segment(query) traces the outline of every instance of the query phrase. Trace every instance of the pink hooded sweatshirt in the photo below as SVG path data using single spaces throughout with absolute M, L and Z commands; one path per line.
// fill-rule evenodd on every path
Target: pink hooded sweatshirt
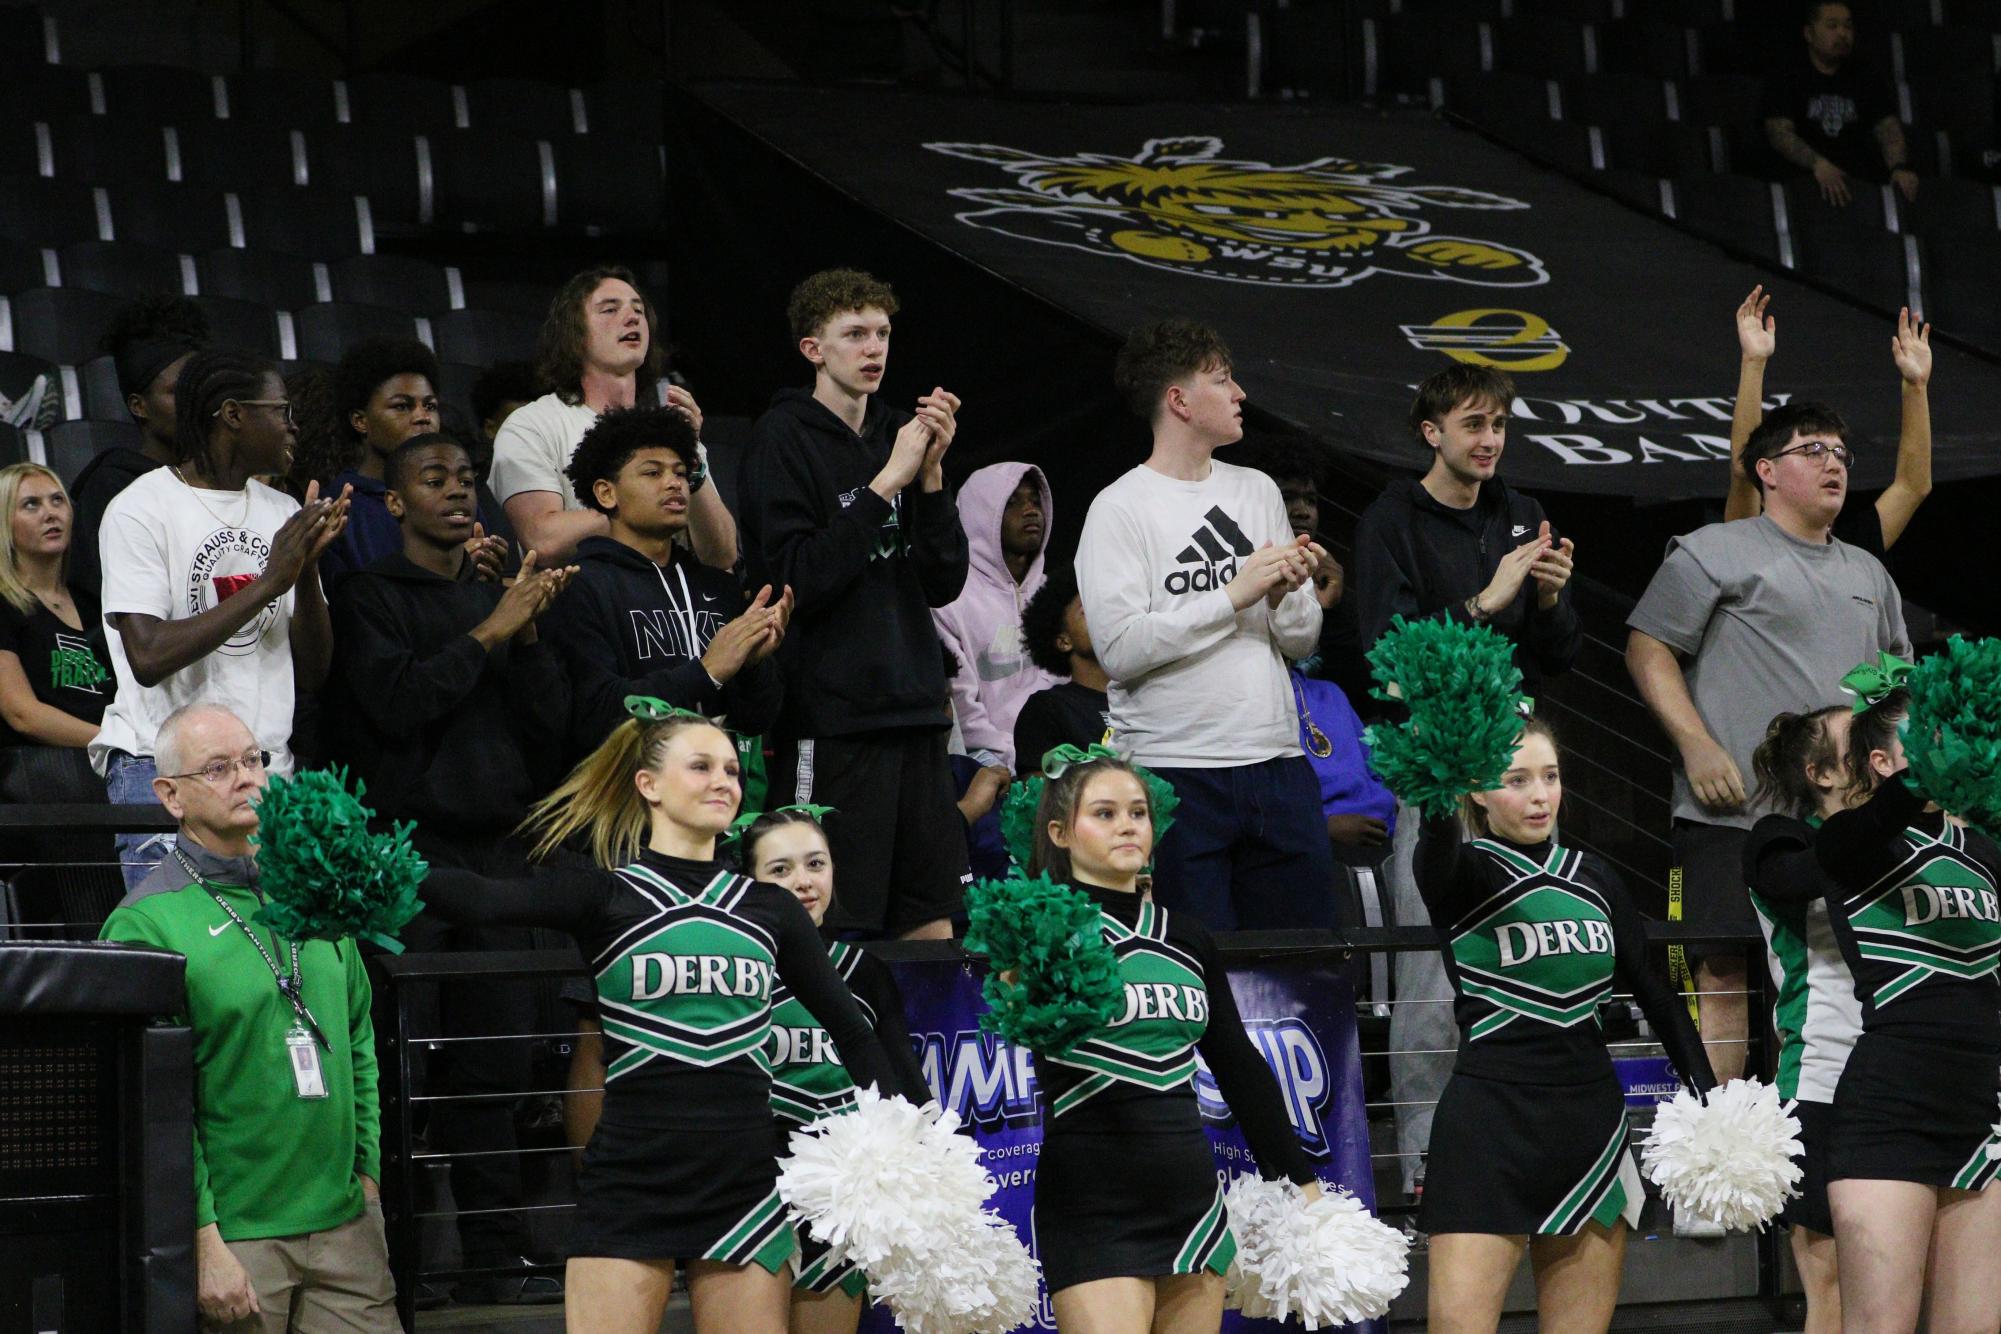
M 1005 462 L 974 470 L 958 493 L 957 502 L 969 549 L 969 573 L 959 598 L 932 613 L 940 638 L 961 666 L 949 683 L 953 710 L 968 753 L 991 752 L 1012 771 L 1014 721 L 1027 696 L 1060 681 L 1031 663 L 1021 640 L 1021 610 L 1043 582 L 1047 540 L 1053 523 L 1050 488 L 1039 469 L 1027 463 Z M 1044 544 L 1018 586 L 1005 562 L 1001 542 L 1002 518 L 1007 501 L 1026 476 L 1041 488 Z

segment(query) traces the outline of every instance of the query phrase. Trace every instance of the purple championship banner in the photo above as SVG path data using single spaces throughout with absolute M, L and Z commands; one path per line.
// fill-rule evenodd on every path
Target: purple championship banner
M 1293 1126 L 1323 1182 L 1349 1189 L 1372 1210 L 1375 1204 L 1353 996 L 1348 982 L 1317 962 L 1268 960 L 1229 971 L 1229 981 L 1249 1036 L 1274 1071 Z M 983 1148 L 984 1164 L 999 1185 L 990 1205 L 1012 1223 L 1033 1250 L 1032 1205 L 1042 1134 L 1042 1104 L 1032 1055 L 980 1030 L 980 971 L 970 963 L 950 961 L 891 962 L 927 1080 L 945 1108 L 958 1114 Z M 1204 1066 L 1197 1071 L 1197 1092 L 1220 1174 L 1235 1176 L 1255 1169 L 1242 1135 Z M 1232 1311 L 1224 1317 L 1223 1330 L 1274 1331 L 1298 1326 L 1244 1318 Z M 896 1327 L 887 1310 L 870 1309 L 863 1316 L 862 1330 L 885 1334 Z M 1054 1330 L 1056 1325 L 1046 1292 L 1028 1329 Z M 1376 1320 L 1348 1328 L 1380 1334 L 1386 1324 Z

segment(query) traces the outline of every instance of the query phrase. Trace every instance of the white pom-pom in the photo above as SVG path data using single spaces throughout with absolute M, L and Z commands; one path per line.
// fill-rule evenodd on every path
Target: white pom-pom
M 1731 1082 L 1711 1091 L 1705 1103 L 1683 1089 L 1671 1101 L 1659 1106 L 1642 1155 L 1643 1168 L 1676 1212 L 1686 1211 L 1736 1232 L 1763 1228 L 1798 1191 L 1802 1170 L 1795 1158 L 1802 1153 L 1799 1121 L 1785 1111 L 1776 1089 L 1752 1077 Z
M 1320 1199 L 1308 1203 L 1300 1186 L 1243 1175 L 1231 1182 L 1225 1197 L 1239 1252 L 1228 1276 L 1228 1304 L 1254 1318 L 1297 1319 L 1308 1330 L 1382 1317 L 1408 1283 L 1408 1239 L 1404 1233 L 1375 1219 L 1352 1193 L 1324 1186 Z
M 933 1102 L 918 1108 L 901 1097 L 883 1098 L 872 1088 L 858 1090 L 853 1110 L 796 1131 L 790 1141 L 791 1156 L 781 1161 L 777 1189 L 816 1239 L 829 1246 L 833 1262 L 856 1261 L 866 1273 L 875 1299 L 888 1305 L 909 1334 L 999 1334 L 1025 1323 L 1033 1309 L 1036 1267 L 1010 1226 L 982 1208 L 995 1187 L 974 1140 L 956 1133 L 960 1120 Z

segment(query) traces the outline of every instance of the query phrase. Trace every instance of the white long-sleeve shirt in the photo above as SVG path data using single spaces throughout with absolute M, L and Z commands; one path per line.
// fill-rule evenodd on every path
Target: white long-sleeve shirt
M 1275 610 L 1262 598 L 1236 612 L 1224 590 L 1247 556 L 1262 546 L 1294 540 L 1276 483 L 1260 472 L 1216 461 L 1202 482 L 1179 481 L 1140 465 L 1098 493 L 1088 514 L 1075 561 L 1082 605 L 1096 655 L 1111 678 L 1109 696 L 1116 747 L 1141 765 L 1196 768 L 1238 766 L 1299 753 L 1297 712 L 1284 661 L 1312 653 L 1318 641 L 1322 613 L 1310 585 L 1287 595 Z

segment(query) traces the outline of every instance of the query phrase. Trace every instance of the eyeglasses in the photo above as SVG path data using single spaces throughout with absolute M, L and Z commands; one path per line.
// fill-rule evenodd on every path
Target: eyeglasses
M 225 402 L 235 402 L 241 406 L 253 406 L 282 408 L 286 424 L 296 426 L 296 416 L 292 401 L 288 399 L 262 400 L 244 400 L 232 399 Z M 219 417 L 223 409 L 218 407 L 210 416 Z
M 263 772 L 269 766 L 271 758 L 269 751 L 258 750 L 233 759 L 221 758 L 212 761 L 198 770 L 185 773 L 158 775 L 170 779 L 199 778 L 212 785 L 219 786 L 229 781 L 239 768 L 252 775 Z
M 1819 462 L 1829 453 L 1846 468 L 1853 467 L 1855 452 L 1851 447 L 1843 443 L 1830 444 L 1820 440 L 1811 440 L 1776 452 L 1772 457 L 1776 458 L 1797 453 L 1812 462 Z

